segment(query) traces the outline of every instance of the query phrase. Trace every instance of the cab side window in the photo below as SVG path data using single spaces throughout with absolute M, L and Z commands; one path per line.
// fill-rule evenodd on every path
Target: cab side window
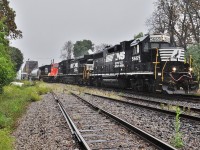
M 143 50 L 144 52 L 148 52 L 149 50 L 149 43 L 147 41 L 145 44 L 144 42 Z
M 159 43 L 151 43 L 151 47 L 152 49 L 159 48 Z
M 140 45 L 136 45 L 134 46 L 133 47 L 133 55 L 139 54 L 140 53 L 139 46 Z

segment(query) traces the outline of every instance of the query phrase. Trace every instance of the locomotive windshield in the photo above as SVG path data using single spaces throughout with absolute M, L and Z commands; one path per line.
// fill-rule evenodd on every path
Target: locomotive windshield
M 161 43 L 160 49 L 161 48 L 166 48 L 170 46 L 169 43 Z
M 168 43 L 151 43 L 151 47 L 152 49 L 157 48 L 169 48 L 170 46 L 170 44 Z

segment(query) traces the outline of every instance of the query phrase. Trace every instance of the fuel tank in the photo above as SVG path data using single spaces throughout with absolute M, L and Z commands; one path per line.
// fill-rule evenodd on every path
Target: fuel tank
M 30 74 L 30 78 L 33 80 L 39 80 L 40 72 L 39 68 L 32 70 Z

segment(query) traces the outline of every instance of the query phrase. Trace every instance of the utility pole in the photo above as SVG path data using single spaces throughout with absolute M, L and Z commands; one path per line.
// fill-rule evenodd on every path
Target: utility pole
M 28 59 L 27 64 L 27 76 L 28 74 L 27 78 L 29 79 L 29 60 L 31 59 Z

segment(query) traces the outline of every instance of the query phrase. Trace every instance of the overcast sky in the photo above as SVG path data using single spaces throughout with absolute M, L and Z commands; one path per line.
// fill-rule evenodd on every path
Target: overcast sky
M 147 28 L 145 24 L 146 19 L 150 17 L 153 10 L 153 2 L 156 0 L 14 0 L 10 1 L 10 5 L 16 12 L 16 23 L 18 27 L 23 33 L 23 38 L 18 40 L 12 41 L 11 45 L 20 49 L 24 55 L 24 60 L 25 62 L 28 58 L 39 61 L 39 65 L 45 64 L 49 64 L 53 58 L 57 61 L 60 61 L 60 51 L 66 41 L 70 40 L 75 43 L 76 41 L 86 39 L 91 40 L 95 45 L 105 43 L 114 45 L 125 40 L 131 40 L 135 34 L 142 32 L 147 33 Z

